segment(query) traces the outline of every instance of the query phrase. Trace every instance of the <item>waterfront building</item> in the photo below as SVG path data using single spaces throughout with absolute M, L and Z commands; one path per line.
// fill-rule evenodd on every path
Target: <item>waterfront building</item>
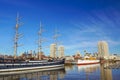
M 30 49 L 29 54 L 32 54 L 34 52 L 31 50 Z
M 68 61 L 74 61 L 74 57 L 72 56 L 65 56 L 65 60 Z
M 35 58 L 38 58 L 37 54 L 34 50 L 33 53 L 33 55 L 31 55 Z
M 77 51 L 74 57 L 76 59 L 81 59 L 82 57 L 82 56 L 79 51 Z
M 27 59 L 27 55 L 25 51 L 24 54 L 23 52 L 20 56 L 23 58 L 21 59 Z
M 4 56 L 5 55 L 0 55 L 0 58 L 3 58 Z
M 98 54 L 100 58 L 103 58 L 108 59 L 109 55 L 109 51 L 107 42 L 105 41 L 99 41 L 98 44 Z
M 92 54 L 94 55 L 93 56 L 97 58 L 98 58 L 98 53 L 96 52 Z
M 60 58 L 64 57 L 64 46 L 59 46 L 58 49 L 58 57 Z
M 51 44 L 50 47 L 50 57 L 55 58 L 56 58 L 56 44 Z

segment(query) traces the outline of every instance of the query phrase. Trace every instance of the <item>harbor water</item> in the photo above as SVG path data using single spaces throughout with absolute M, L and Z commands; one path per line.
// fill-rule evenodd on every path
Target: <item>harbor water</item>
M 90 65 L 69 65 L 65 66 L 65 68 L 63 69 L 55 70 L 35 72 L 26 73 L 18 74 L 6 75 L 2 75 L 0 76 L 0 80 L 120 80 L 119 75 L 120 77 L 120 69 L 106 69 L 104 68 L 104 64 L 94 64 Z

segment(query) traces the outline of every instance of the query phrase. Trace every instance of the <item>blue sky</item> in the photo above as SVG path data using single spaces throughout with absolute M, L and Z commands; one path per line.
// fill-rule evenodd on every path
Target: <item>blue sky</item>
M 43 43 L 43 50 L 47 56 L 48 54 L 49 56 L 49 46 L 54 42 L 53 37 L 55 29 L 57 28 L 61 36 L 57 39 L 59 40 L 61 44 L 59 45 L 64 45 L 65 47 L 65 55 L 72 55 L 76 53 L 79 50 L 81 54 L 84 54 L 84 50 L 85 50 L 92 53 L 97 51 L 97 43 L 102 40 L 107 41 L 109 46 L 109 50 L 110 54 L 120 54 L 120 35 L 119 37 L 120 31 L 120 0 L 0 0 L 0 53 L 5 54 L 9 54 L 13 55 L 13 42 L 14 34 L 15 30 L 14 29 L 16 22 L 16 16 L 18 11 L 19 13 L 22 18 L 21 17 L 21 22 L 24 24 L 20 27 L 19 32 L 24 34 L 24 35 L 19 41 L 19 43 L 23 44 L 24 46 L 19 47 L 18 54 L 23 53 L 21 52 L 32 50 L 36 50 L 37 52 L 37 45 L 36 43 L 38 38 L 37 34 L 39 29 L 39 24 L 41 20 L 44 29 L 43 36 L 47 41 Z

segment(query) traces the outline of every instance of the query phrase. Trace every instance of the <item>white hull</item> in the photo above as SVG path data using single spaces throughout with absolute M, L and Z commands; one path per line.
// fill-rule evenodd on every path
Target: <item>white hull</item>
M 79 60 L 78 59 L 77 64 L 82 65 L 92 64 L 96 64 L 100 62 L 100 60 Z
M 32 72 L 41 71 L 50 70 L 63 69 L 64 68 L 64 64 L 59 64 L 61 65 L 55 65 L 47 66 L 33 67 L 20 68 L 8 69 L 0 69 L 0 75 L 14 74 L 25 73 Z
M 16 71 L 27 70 L 40 69 L 45 69 L 49 68 L 50 69 L 56 67 L 64 66 L 64 64 L 60 64 L 62 65 L 55 65 L 45 66 L 35 67 L 31 67 L 19 68 L 7 69 L 0 69 L 0 72 L 3 72 L 8 71 L 6 72 L 12 71 Z

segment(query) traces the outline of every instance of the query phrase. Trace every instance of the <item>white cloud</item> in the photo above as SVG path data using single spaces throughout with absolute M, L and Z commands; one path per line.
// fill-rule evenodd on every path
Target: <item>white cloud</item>
M 120 41 L 116 41 L 110 40 L 106 40 L 109 44 L 111 47 L 117 46 L 120 45 Z
M 83 41 L 83 42 L 72 44 L 66 46 L 65 44 L 65 48 L 67 49 L 71 49 L 82 48 L 93 47 L 97 47 L 97 40 L 96 42 L 90 41 Z

